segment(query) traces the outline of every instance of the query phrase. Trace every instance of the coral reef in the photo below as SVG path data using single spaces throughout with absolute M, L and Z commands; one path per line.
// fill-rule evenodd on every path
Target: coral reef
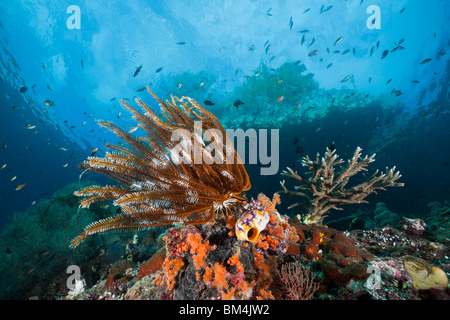
M 299 182 L 303 185 L 295 186 L 295 191 L 288 190 L 285 185 L 285 181 L 280 182 L 283 190 L 279 192 L 308 199 L 309 206 L 301 203 L 295 203 L 288 208 L 293 208 L 297 206 L 302 206 L 307 210 L 307 214 L 302 218 L 303 222 L 310 224 L 322 224 L 327 212 L 332 209 L 339 210 L 343 210 L 339 206 L 344 204 L 359 203 L 367 203 L 365 199 L 369 194 L 374 193 L 378 190 L 385 190 L 386 187 L 399 187 L 405 184 L 396 181 L 402 176 L 394 168 L 386 169 L 385 173 L 378 174 L 378 170 L 374 173 L 364 182 L 352 187 L 347 187 L 350 178 L 361 171 L 367 171 L 367 166 L 374 161 L 375 153 L 371 156 L 366 156 L 359 161 L 361 154 L 361 148 L 357 147 L 352 158 L 348 162 L 347 166 L 343 167 L 339 172 L 335 172 L 334 167 L 344 162 L 335 152 L 336 150 L 327 149 L 323 158 L 318 153 L 315 161 L 310 160 L 309 156 L 304 157 L 302 161 L 302 165 L 307 167 L 311 171 L 307 172 L 310 178 L 306 178 L 294 172 L 290 167 L 281 174 Z

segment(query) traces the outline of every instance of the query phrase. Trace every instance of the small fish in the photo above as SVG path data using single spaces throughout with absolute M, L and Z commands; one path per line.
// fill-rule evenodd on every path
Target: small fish
M 182 83 L 178 83 L 177 85 L 177 89 L 180 89 L 182 87 Z
M 87 121 L 84 121 L 82 124 L 83 127 L 85 125 Z
M 320 131 L 320 130 L 323 128 L 319 127 L 315 130 L 316 133 Z
M 64 151 L 68 151 L 67 148 L 61 147 L 60 146 L 60 150 Z
M 276 80 L 278 84 L 280 84 L 284 81 L 283 80 L 279 80 L 276 76 Z
M 7 165 L 8 164 L 4 164 L 0 167 L 0 171 L 4 169 Z
M 175 44 L 180 45 L 184 45 L 187 43 L 183 41 L 182 42 L 178 42 Z
M 135 71 L 133 77 L 136 77 L 139 73 L 141 71 L 142 65 L 140 65 Z
M 391 53 L 396 51 L 399 50 L 404 50 L 405 48 L 404 47 L 399 45 L 400 46 L 397 46 L 391 50 Z
M 9 248 L 8 247 L 4 247 L 4 250 L 5 254 L 10 254 L 11 252 Z
M 372 79 L 372 77 L 369 77 L 368 80 L 369 83 L 371 83 Z
M 81 60 L 81 66 L 83 70 L 84 68 L 84 63 L 82 58 Z
M 330 63 L 326 66 L 326 69 L 328 69 L 334 64 L 332 62 Z
M 265 53 L 267 54 L 271 47 L 270 43 L 266 48 Z
M 249 47 L 249 51 L 253 52 L 255 50 L 256 46 L 255 45 L 251 45 L 253 46 Z
M 297 32 L 300 33 L 305 33 L 309 32 L 309 29 L 304 29 L 300 31 Z
M 163 67 L 159 67 L 161 68 L 156 69 L 156 73 L 158 73 L 162 71 Z
M 208 106 L 212 106 L 216 104 L 214 103 L 213 102 L 209 100 L 205 100 L 204 103 L 204 104 Z
M 303 153 L 304 151 L 302 147 L 301 146 L 297 146 L 296 153 L 299 154 Z
M 332 143 L 328 148 L 330 151 L 334 151 L 336 149 L 334 144 L 334 140 Z
M 313 56 L 317 55 L 319 51 L 318 50 L 314 50 L 312 51 L 307 55 L 311 57 L 312 56 Z
M 332 104 L 333 105 L 335 101 L 335 97 L 333 97 L 331 105 Z
M 116 100 L 116 97 L 114 97 L 109 100 L 112 101 Z
M 10 179 L 11 182 L 15 180 L 16 180 L 17 176 L 15 176 Z
M 343 36 L 339 37 L 339 38 L 335 40 L 334 45 L 335 46 L 343 40 Z
M 43 103 L 47 106 L 54 106 L 54 102 L 50 100 L 47 100 Z
M 372 56 L 376 48 L 377 47 L 373 46 L 372 47 L 370 51 L 370 56 Z
M 404 38 L 403 38 L 399 40 L 398 45 L 402 44 L 405 40 Z
M 48 84 L 46 85 L 49 90 L 52 91 L 52 89 Z
M 305 41 L 305 34 L 303 34 L 302 37 L 301 41 L 301 45 L 303 45 Z
M 400 14 L 404 12 L 405 8 L 403 8 L 400 10 Z
M 390 78 L 386 83 L 387 86 L 392 80 L 392 78 Z
M 388 55 L 389 51 L 390 50 L 387 50 L 383 51 L 381 58 L 382 59 L 383 59 Z
M 299 110 L 298 109 L 301 105 L 301 103 L 298 103 L 295 108 L 295 110 Z
M 345 50 L 340 54 L 342 55 L 346 54 L 351 51 L 349 50 L 351 49 L 347 49 Z
M 64 167 L 64 168 L 68 166 L 68 163 L 66 163 L 61 166 Z
M 416 84 L 421 83 L 417 80 L 415 80 L 411 81 L 411 82 Z
M 40 64 L 43 69 L 45 70 L 45 66 L 44 63 L 41 62 Z
M 29 124 L 26 126 L 26 130 L 27 129 L 31 130 L 36 128 L 36 125 L 33 125 Z
M 204 84 L 204 81 L 202 81 L 199 85 L 201 88 Z
M 19 93 L 25 93 L 26 92 L 28 88 L 26 86 L 22 86 L 24 87 L 21 87 L 19 91 L 21 92 Z
M 272 8 L 270 8 L 267 12 L 266 10 L 266 15 L 271 16 L 273 15 L 271 14 L 270 13 L 270 12 Z
M 321 14 L 330 10 L 333 6 L 331 5 L 324 9 L 323 10 L 324 6 L 323 4 L 320 11 L 320 15 Z
M 239 100 L 236 100 L 233 104 L 236 108 L 245 103 L 243 102 L 242 101 L 238 99 Z
M 281 102 L 284 98 L 284 96 L 280 96 L 277 100 L 279 102 Z
M 291 16 L 290 18 L 290 20 L 289 25 L 291 31 L 293 26 L 293 21 Z
M 136 131 L 139 127 L 137 126 L 133 126 L 133 128 L 132 126 L 128 132 L 129 133 L 131 134 L 132 133 Z
M 308 45 L 308 49 L 315 41 L 315 38 L 313 37 L 312 42 Z
M 309 10 L 310 12 L 310 8 L 308 8 L 302 13 L 304 14 L 308 12 Z
M 145 90 L 146 88 L 147 87 L 143 87 L 138 89 L 137 88 L 136 92 L 141 92 Z
M 26 186 L 26 183 L 22 183 L 24 184 L 18 184 L 20 185 L 16 186 L 15 191 L 19 191 L 20 190 Z
M 14 110 L 20 109 L 19 108 L 19 106 L 16 106 L 16 105 L 11 108 Z
M 91 150 L 91 154 L 92 156 L 96 154 L 95 153 L 100 149 L 97 147 Z
M 340 82 L 343 83 L 349 80 L 350 79 L 350 75 L 345 76 Z
M 421 63 L 420 61 L 420 65 L 430 62 L 432 59 L 431 58 L 428 58 L 424 59 Z

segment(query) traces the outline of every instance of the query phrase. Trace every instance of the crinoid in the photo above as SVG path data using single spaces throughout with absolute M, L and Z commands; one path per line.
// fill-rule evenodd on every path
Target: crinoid
M 85 227 L 84 231 L 71 242 L 70 246 L 75 247 L 90 235 L 111 230 L 144 230 L 151 227 L 180 223 L 194 225 L 208 223 L 219 213 L 227 215 L 231 212 L 230 206 L 236 202 L 244 200 L 241 193 L 250 189 L 251 185 L 243 164 L 218 119 L 189 97 L 178 98 L 171 96 L 171 101 L 162 102 L 147 86 L 148 91 L 160 104 L 162 117 L 158 117 L 141 99 L 135 99 L 144 112 L 140 112 L 123 101 L 119 103 L 131 113 L 138 124 L 145 132 L 145 137 L 135 137 L 112 122 L 99 121 L 100 126 L 109 129 L 126 143 L 122 145 L 108 144 L 104 146 L 110 150 L 104 157 L 90 157 L 79 166 L 84 170 L 90 170 L 104 174 L 119 182 L 119 185 L 91 186 L 76 192 L 76 195 L 86 197 L 81 203 L 81 207 L 87 207 L 94 202 L 109 199 L 122 209 L 120 214 L 94 222 Z

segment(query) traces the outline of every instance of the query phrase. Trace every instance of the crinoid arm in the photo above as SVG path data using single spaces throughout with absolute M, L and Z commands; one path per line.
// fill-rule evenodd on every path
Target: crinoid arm
M 215 116 L 189 97 L 172 97 L 164 103 L 148 87 L 147 89 L 159 104 L 161 109 L 161 116 L 157 115 L 151 108 L 140 100 L 136 100 L 143 113 L 121 100 L 121 105 L 132 114 L 134 119 L 146 135 L 138 138 L 112 122 L 99 121 L 100 125 L 110 130 L 124 142 L 120 145 L 107 144 L 108 151 L 104 157 L 90 157 L 80 165 L 80 169 L 97 172 L 107 176 L 118 182 L 118 185 L 104 186 L 90 186 L 74 193 L 84 198 L 81 202 L 82 207 L 88 207 L 93 203 L 108 199 L 121 208 L 121 214 L 94 222 L 86 227 L 82 233 L 72 241 L 71 247 L 75 247 L 88 237 L 94 234 L 114 230 L 139 230 L 176 223 L 193 224 L 209 223 L 218 213 L 227 214 L 231 212 L 230 205 L 243 200 L 241 196 L 242 192 L 249 190 L 251 186 L 249 178 L 244 166 L 221 124 Z M 189 139 L 182 149 L 176 149 L 179 142 L 173 138 L 173 132 L 182 132 Z M 214 141 L 214 149 L 210 146 Z M 205 141 L 205 135 L 210 139 Z

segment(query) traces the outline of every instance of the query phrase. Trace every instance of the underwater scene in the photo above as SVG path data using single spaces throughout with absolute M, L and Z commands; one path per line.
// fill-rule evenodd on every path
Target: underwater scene
M 0 132 L 0 300 L 249 300 L 221 313 L 243 315 L 276 314 L 268 302 L 293 300 L 449 300 L 450 250 L 450 1 L 440 0 L 300 0 L 188 1 L 104 0 L 16 0 L 0 2 L 0 98 L 2 114 Z M 209 316 L 218 313 L 199 302 L 176 307 L 171 313 Z

